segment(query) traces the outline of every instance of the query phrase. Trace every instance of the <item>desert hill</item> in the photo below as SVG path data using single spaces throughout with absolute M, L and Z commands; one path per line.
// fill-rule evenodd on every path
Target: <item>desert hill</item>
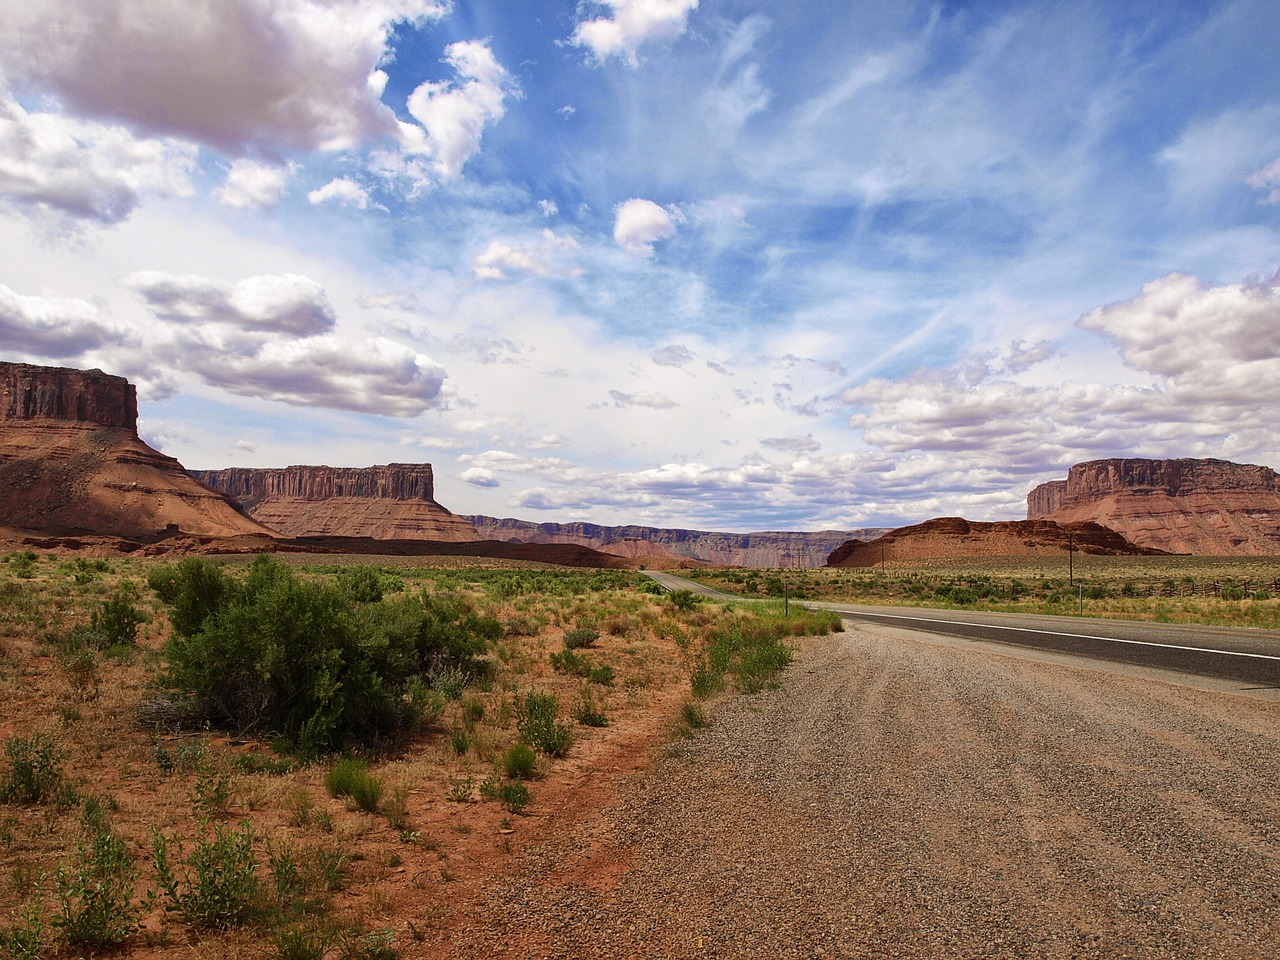
M 573 543 L 621 556 L 683 558 L 712 564 L 761 568 L 782 567 L 821 567 L 831 552 L 850 539 L 875 537 L 885 532 L 885 528 L 844 531 L 727 533 L 683 529 L 636 526 L 604 526 L 588 523 L 542 523 L 482 516 L 465 517 L 485 539 L 530 543 Z
M 1052 481 L 1034 488 L 1027 498 L 1029 519 L 1050 519 L 1065 523 L 1093 521 L 1116 530 L 1134 543 L 1170 552 L 1203 555 L 1255 555 L 1280 553 L 1280 475 L 1268 467 L 1211 459 L 1104 459 L 1072 465 L 1065 480 Z
M 174 527 L 186 533 L 216 537 L 274 536 L 269 530 L 239 512 L 226 498 L 190 478 L 177 460 L 160 454 L 138 438 L 136 389 L 125 379 L 104 373 L 0 361 L 0 525 L 23 530 L 68 534 L 88 533 L 150 539 L 173 532 Z
M 338 468 L 326 466 L 293 466 L 277 469 L 235 468 L 191 471 L 191 476 L 234 499 L 252 518 L 291 537 L 365 537 L 381 540 L 427 540 L 447 542 L 477 541 L 482 538 L 467 520 L 451 513 L 434 499 L 433 473 L 431 464 L 392 464 L 357 468 Z
M 933 519 L 920 524 L 896 529 L 873 541 L 851 540 L 832 553 L 827 562 L 829 567 L 871 567 L 883 562 L 978 556 L 1032 556 L 1061 554 L 1072 548 L 1083 553 L 1101 555 L 1157 554 L 1162 551 L 1136 546 L 1114 531 L 1092 522 L 1065 524 L 1043 520 L 1028 521 L 972 522 L 959 517 Z

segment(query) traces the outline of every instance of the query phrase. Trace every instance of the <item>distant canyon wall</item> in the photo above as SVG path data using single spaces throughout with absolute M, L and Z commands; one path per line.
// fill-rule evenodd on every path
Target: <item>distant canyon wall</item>
M 1171 552 L 1204 555 L 1251 555 L 1280 553 L 1280 476 L 1270 467 L 1219 460 L 1218 459 L 1104 459 L 1072 465 L 1065 480 L 1052 481 L 1035 487 L 1027 497 L 1028 519 L 1051 519 L 1061 522 L 1095 521 L 1120 533 L 1135 543 Z
M 453 514 L 434 500 L 433 468 L 430 464 L 392 464 L 352 468 L 298 465 L 282 468 L 233 468 L 191 471 L 192 477 L 236 500 L 255 520 L 292 537 L 320 536 L 365 537 L 387 540 L 475 541 L 481 538 L 466 520 Z
M 636 557 L 651 555 L 682 558 L 720 565 L 766 568 L 779 567 L 822 567 L 832 551 L 850 539 L 874 537 L 886 532 L 884 528 L 847 531 L 726 533 L 673 528 L 657 528 L 633 525 L 605 526 L 588 523 L 536 523 L 514 519 L 500 519 L 484 516 L 465 517 L 473 525 L 482 538 L 529 543 L 573 543 L 621 556 Z

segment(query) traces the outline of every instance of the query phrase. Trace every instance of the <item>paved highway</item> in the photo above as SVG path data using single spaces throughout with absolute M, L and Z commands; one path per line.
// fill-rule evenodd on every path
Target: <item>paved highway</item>
M 887 607 L 805 601 L 803 606 L 832 610 L 849 620 L 873 622 L 960 638 L 996 642 L 1229 680 L 1254 686 L 1280 688 L 1280 632 L 1249 629 L 959 610 Z M 650 577 L 669 589 L 687 589 L 714 599 L 742 599 L 667 573 L 645 571 Z

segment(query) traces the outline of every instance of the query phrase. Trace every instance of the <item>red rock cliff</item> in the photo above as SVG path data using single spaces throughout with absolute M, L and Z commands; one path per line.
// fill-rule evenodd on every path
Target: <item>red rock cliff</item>
M 21 530 L 149 538 L 175 527 L 183 532 L 207 536 L 270 535 L 270 531 L 243 515 L 223 496 L 192 480 L 176 460 L 160 453 L 138 439 L 136 389 L 126 379 L 101 372 L 0 362 L 0 525 Z
M 300 465 L 283 468 L 234 468 L 191 472 L 195 478 L 235 499 L 253 518 L 291 537 L 322 536 L 365 537 L 388 540 L 471 541 L 481 539 L 472 526 L 434 501 L 433 471 L 430 464 L 392 464 L 357 468 Z
M 21 363 L 0 362 L 0 420 L 50 420 L 88 423 L 120 428 L 136 433 L 137 411 L 136 388 L 124 378 L 107 374 L 102 371 L 39 366 Z
M 1213 459 L 1111 459 L 1086 462 L 1070 467 L 1066 481 L 1053 481 L 1034 488 L 1027 497 L 1029 519 L 1054 519 L 1060 522 L 1095 521 L 1118 531 L 1136 543 L 1174 552 L 1210 555 L 1241 554 L 1268 554 L 1280 552 L 1280 475 L 1268 467 Z

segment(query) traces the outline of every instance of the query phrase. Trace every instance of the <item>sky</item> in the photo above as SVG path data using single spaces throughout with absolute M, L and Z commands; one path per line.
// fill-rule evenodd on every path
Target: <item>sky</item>
M 107 370 L 138 384 L 142 438 L 192 468 L 433 463 L 437 499 L 454 513 L 743 531 L 896 526 L 939 516 L 1020 520 L 1030 488 L 1100 457 L 1213 457 L 1280 467 L 1280 7 L 1272 0 L 993 2 L 674 0 L 0 0 L 0 359 Z

